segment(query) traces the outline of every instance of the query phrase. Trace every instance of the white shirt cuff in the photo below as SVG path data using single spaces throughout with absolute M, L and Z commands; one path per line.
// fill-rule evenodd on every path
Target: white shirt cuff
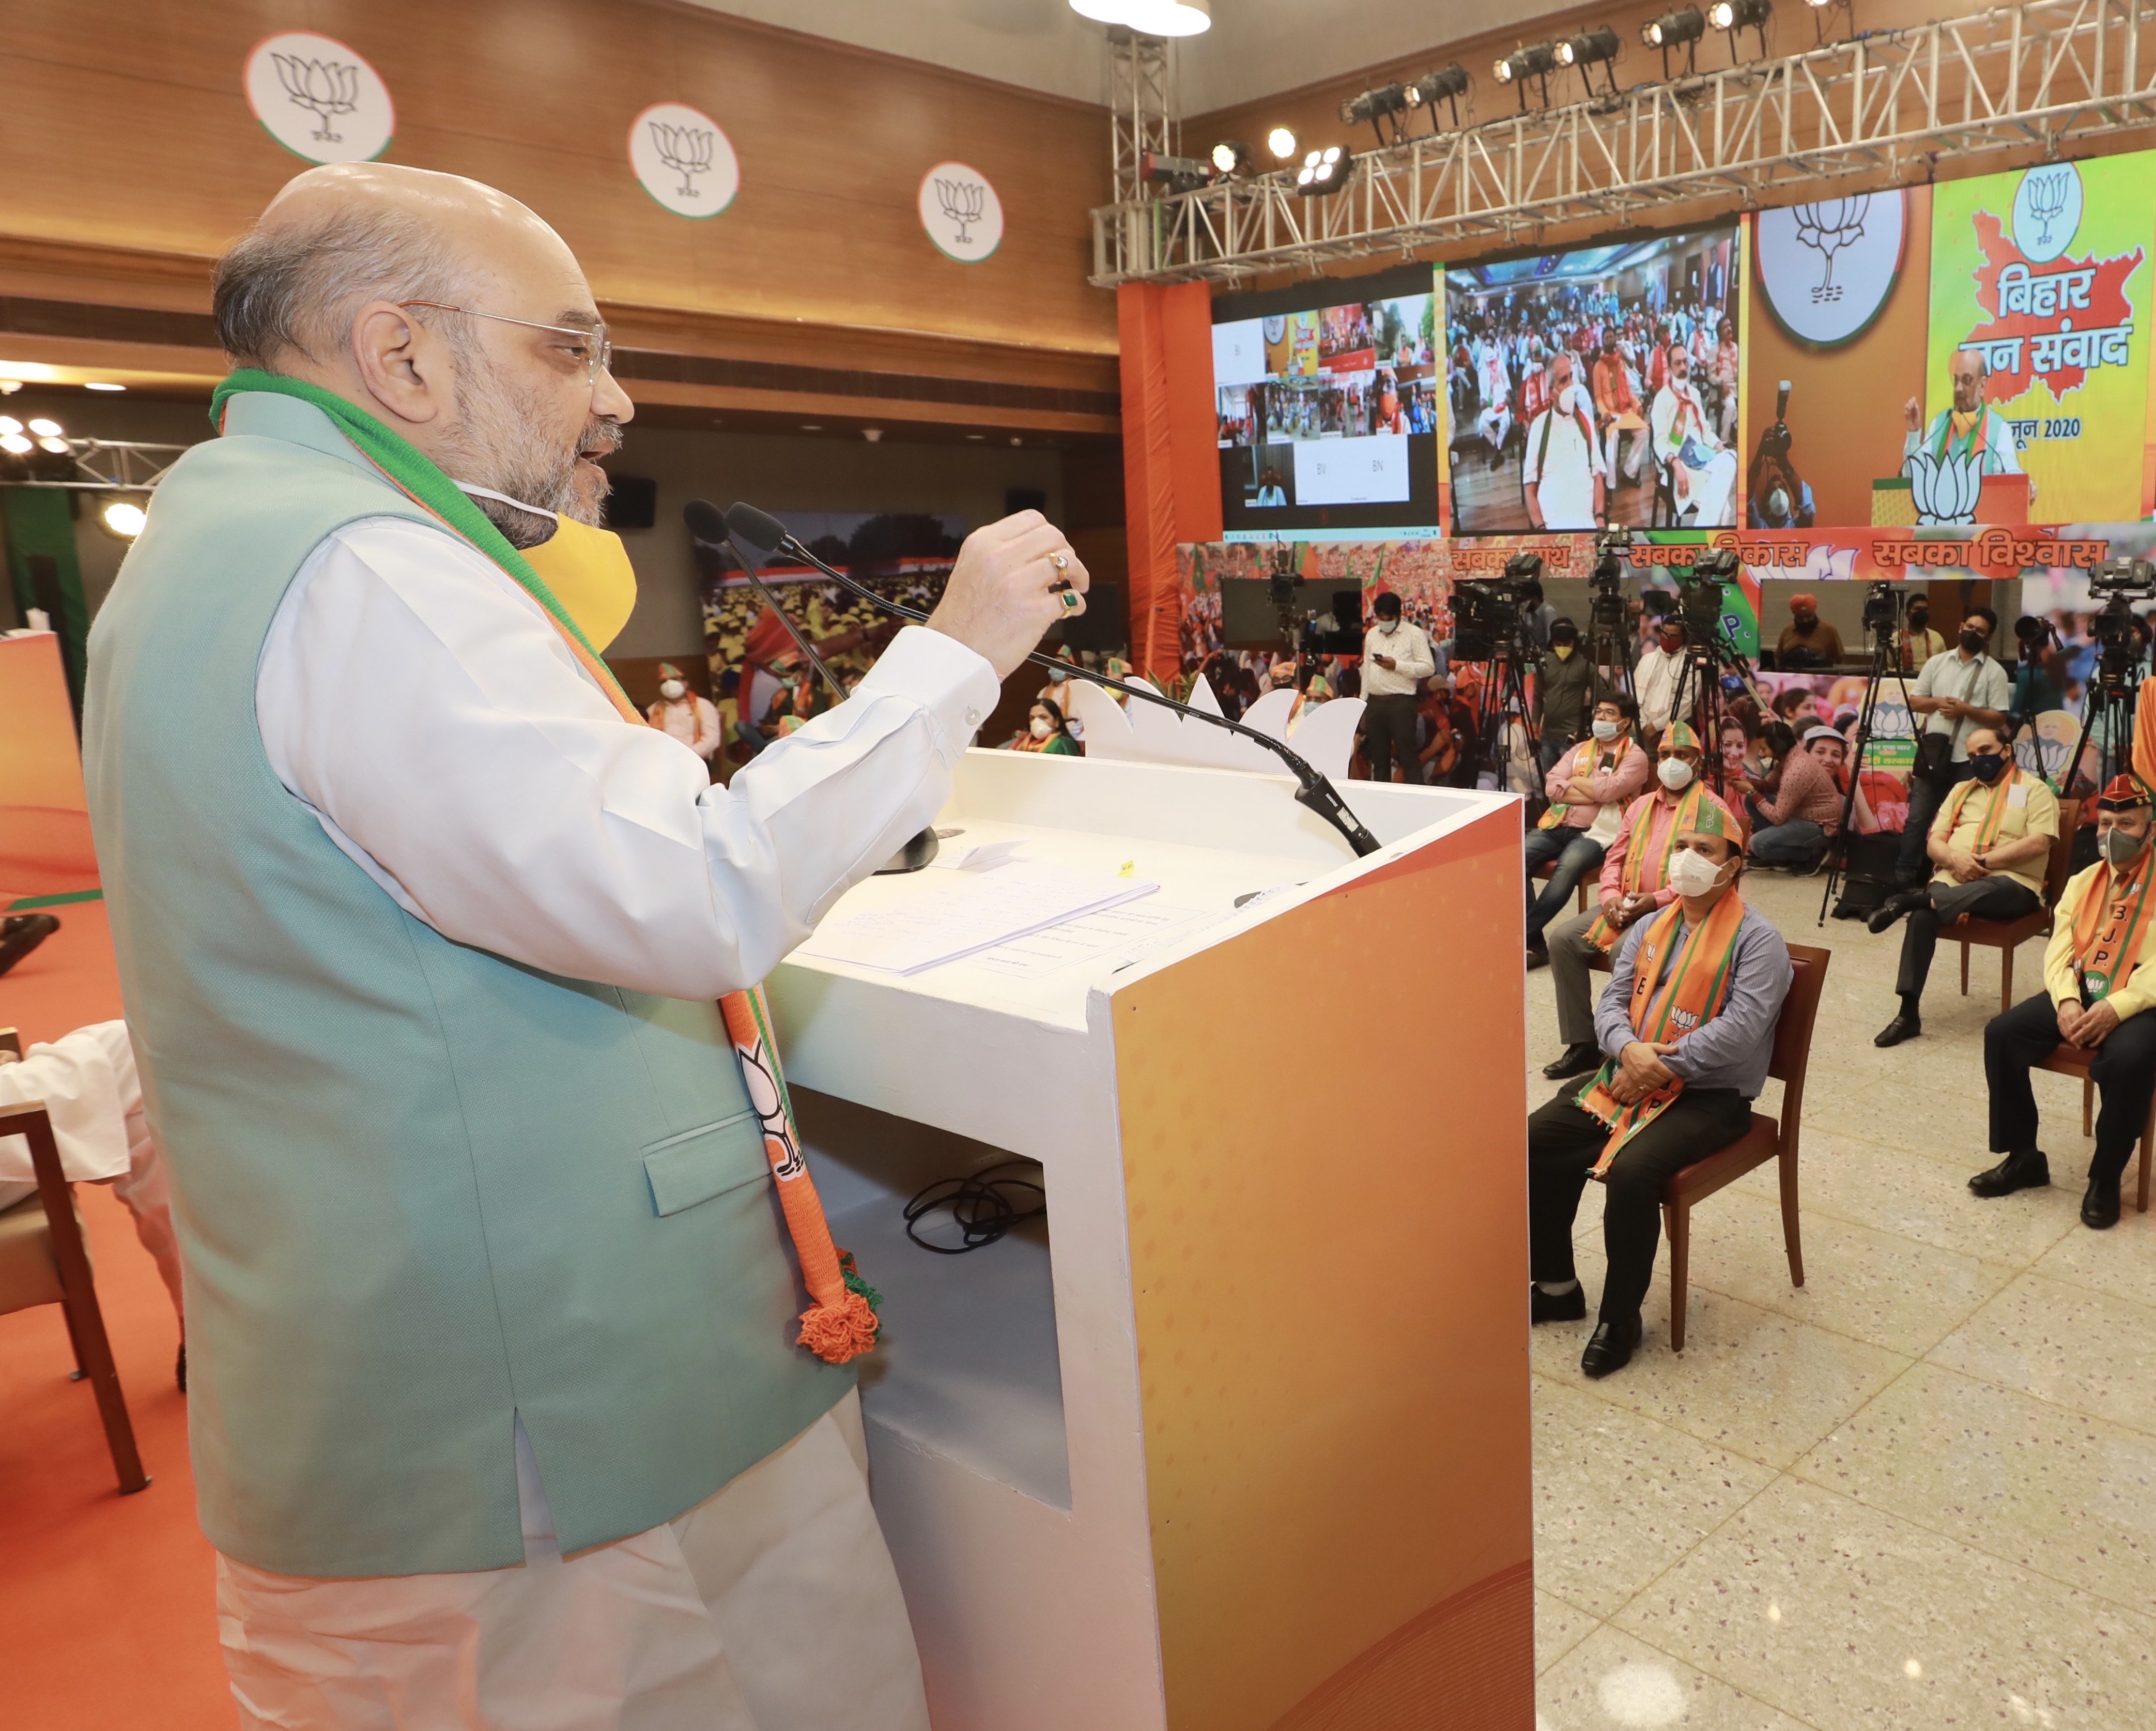
M 979 654 L 949 634 L 927 627 L 911 625 L 901 631 L 861 681 L 862 692 L 887 692 L 913 700 L 928 712 L 934 727 L 937 755 L 947 772 L 999 701 L 1002 687 L 992 665 Z

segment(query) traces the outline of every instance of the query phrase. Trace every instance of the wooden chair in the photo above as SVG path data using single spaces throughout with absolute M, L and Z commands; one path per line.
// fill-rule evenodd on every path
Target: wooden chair
M 2083 1133 L 2086 1138 L 2093 1134 L 2095 1085 L 2089 1075 L 2089 1067 L 2096 1054 L 2094 1050 L 2061 1043 L 2051 1055 L 2035 1067 L 2053 1073 L 2078 1076 L 2082 1080 Z M 2156 1097 L 2152 1097 L 2148 1121 L 2143 1126 L 2138 1152 L 2136 1210 L 2143 1215 L 2148 1211 L 2151 1188 L 2151 1148 L 2156 1142 Z
M 19 1134 L 27 1137 L 39 1194 L 0 1213 L 0 1314 L 48 1303 L 62 1305 L 75 1357 L 78 1379 L 87 1379 L 94 1389 L 121 1493 L 138 1492 L 151 1482 L 144 1472 L 105 1331 L 70 1186 L 64 1175 L 50 1120 L 41 1102 L 0 1107 L 0 1137 Z M 0 1042 L 21 1055 L 12 1030 L 0 1030 Z
M 1825 948 L 1792 944 L 1788 947 L 1795 973 L 1777 1023 L 1768 1072 L 1785 1083 L 1779 1120 L 1753 1112 L 1748 1131 L 1738 1141 L 1679 1171 L 1666 1184 L 1663 1200 L 1665 1227 L 1670 1244 L 1672 1350 L 1681 1351 L 1685 1342 L 1691 1210 L 1697 1204 L 1770 1159 L 1779 1159 L 1783 1227 L 1793 1287 L 1804 1286 L 1798 1205 L 1798 1156 L 1804 1091 L 1812 1031 L 1831 953 Z
M 2059 835 L 2050 851 L 2040 909 L 2014 921 L 1999 921 L 1964 916 L 1945 931 L 1961 945 L 1961 993 L 1969 995 L 1971 947 L 1979 945 L 1998 948 L 2002 956 L 2001 1014 L 2012 1008 L 2015 953 L 2018 946 L 2030 937 L 2049 935 L 2053 925 L 2053 910 L 2071 873 L 2071 850 L 2080 809 L 2079 801 L 2061 799 L 2058 803 Z

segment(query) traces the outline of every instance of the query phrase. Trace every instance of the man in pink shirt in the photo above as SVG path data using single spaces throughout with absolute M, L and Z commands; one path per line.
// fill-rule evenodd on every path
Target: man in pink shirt
M 1524 848 L 1527 877 L 1527 966 L 1531 969 L 1549 963 L 1543 932 L 1568 902 L 1582 877 L 1602 866 L 1608 844 L 1622 826 L 1625 807 L 1647 783 L 1649 758 L 1633 737 L 1638 707 L 1634 697 L 1620 692 L 1598 701 L 1592 714 L 1592 737 L 1563 754 L 1546 778 L 1545 794 L 1552 804 L 1537 827 L 1527 831 Z M 1551 863 L 1556 868 L 1546 884 L 1538 884 L 1534 873 Z
M 1600 1066 L 1604 1056 L 1595 1041 L 1590 970 L 1594 958 L 1610 954 L 1625 928 L 1676 898 L 1668 880 L 1668 866 L 1681 814 L 1693 798 L 1722 807 L 1732 836 L 1743 835 L 1742 821 L 1697 776 L 1702 753 L 1697 732 L 1688 723 L 1675 720 L 1664 732 L 1658 748 L 1657 790 L 1633 800 L 1605 851 L 1600 880 L 1600 908 L 1573 917 L 1548 932 L 1548 944 L 1564 1050 L 1543 1072 L 1553 1081 L 1585 1074 Z

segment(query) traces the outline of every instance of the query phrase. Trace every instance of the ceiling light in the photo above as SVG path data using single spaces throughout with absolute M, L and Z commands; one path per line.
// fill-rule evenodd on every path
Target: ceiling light
M 49 454 L 60 455 L 69 453 L 70 447 L 66 439 L 57 436 L 45 436 L 38 439 L 38 443 L 40 448 Z
M 32 434 L 43 437 L 59 436 L 63 430 L 59 424 L 47 417 L 38 417 L 31 419 L 28 424 L 27 430 Z M 8 430 L 22 430 L 11 424 Z
M 85 381 L 84 388 L 90 391 L 104 393 L 123 393 L 127 388 L 122 383 L 105 382 Z
M 13 455 L 26 455 L 34 449 L 32 440 L 18 434 L 0 434 L 0 451 Z
M 1548 106 L 1547 77 L 1558 64 L 1556 47 L 1551 43 L 1545 43 L 1517 48 L 1511 54 L 1496 62 L 1492 70 L 1500 83 L 1517 88 L 1522 112 L 1525 111 L 1525 81 L 1531 78 L 1539 80 L 1543 106 Z
M 23 423 L 11 417 L 0 415 L 0 434 L 18 434 L 23 431 Z
M 883 429 L 876 427 L 865 427 L 860 429 L 865 440 L 872 444 L 879 442 L 883 435 Z
M 1191 36 L 1204 32 L 1210 25 L 1210 0 L 1069 0 L 1072 10 L 1082 18 L 1111 25 L 1122 25 L 1140 33 L 1161 37 Z
M 122 498 L 107 499 L 99 510 L 98 521 L 105 530 L 119 539 L 132 541 L 140 534 L 146 521 L 146 514 L 142 506 L 134 501 Z
M 1022 445 L 1022 438 L 1018 435 L 1012 435 L 1009 439 L 1009 443 L 1014 448 Z
M 20 379 L 12 378 L 0 379 L 0 394 L 13 394 L 20 391 L 23 388 L 23 383 Z
M 822 424 L 801 424 L 799 429 L 807 432 L 819 432 L 824 429 Z
M 1209 159 L 1216 172 L 1222 177 L 1250 172 L 1253 167 L 1250 146 L 1239 141 L 1224 141 L 1214 144 L 1209 153 Z
M 1274 157 L 1283 162 L 1292 159 L 1297 152 L 1298 140 L 1293 131 L 1285 126 L 1276 126 L 1268 132 L 1266 141 L 1268 148 Z
M 980 433 L 969 433 L 964 436 L 969 441 L 981 441 L 984 439 L 986 435 Z
M 1441 100 L 1455 100 L 1467 92 L 1470 82 L 1469 74 L 1458 61 L 1454 61 L 1440 70 L 1426 74 L 1412 87 L 1418 102 L 1424 106 Z

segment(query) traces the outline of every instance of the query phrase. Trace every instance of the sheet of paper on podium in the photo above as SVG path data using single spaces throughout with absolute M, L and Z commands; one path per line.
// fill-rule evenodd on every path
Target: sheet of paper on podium
M 1152 894 L 1158 885 L 1042 865 L 1014 863 L 981 873 L 960 872 L 952 879 L 906 887 L 912 892 L 886 904 L 844 914 L 826 922 L 796 953 L 901 974 L 912 974 Z

